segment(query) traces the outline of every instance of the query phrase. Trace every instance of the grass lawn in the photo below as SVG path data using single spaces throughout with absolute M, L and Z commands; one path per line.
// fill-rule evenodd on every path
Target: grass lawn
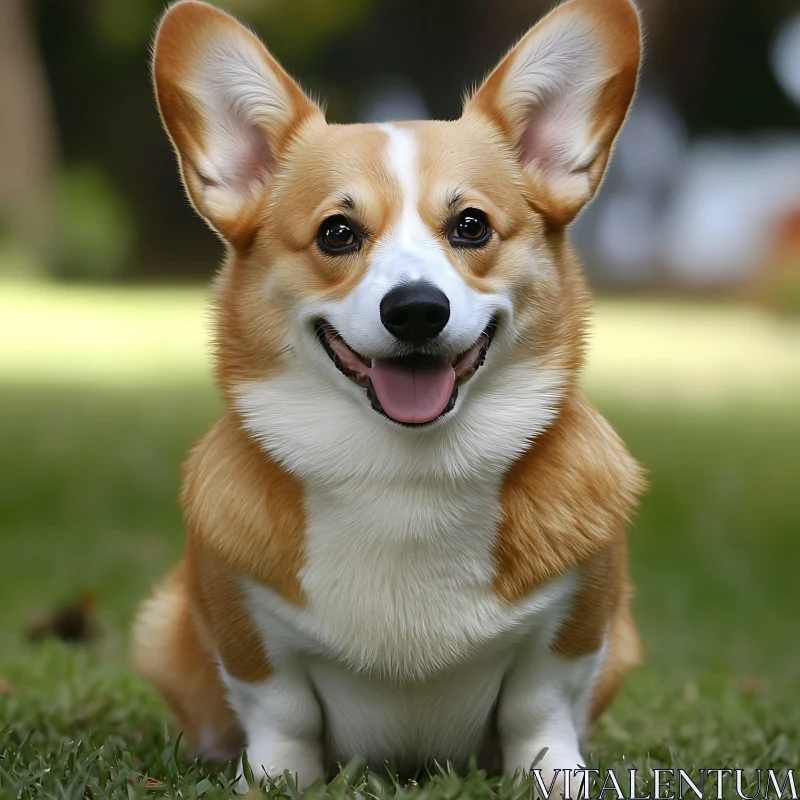
M 198 765 L 178 745 L 178 731 L 151 690 L 126 665 L 126 630 L 138 601 L 175 560 L 181 548 L 177 469 L 187 449 L 216 415 L 220 406 L 208 376 L 203 292 L 185 290 L 63 289 L 0 285 L 0 798 L 230 795 L 235 764 Z M 654 767 L 777 769 L 800 767 L 800 323 L 779 322 L 748 308 L 617 301 L 600 303 L 586 388 L 648 469 L 652 486 L 631 531 L 632 572 L 638 591 L 634 610 L 646 643 L 647 666 L 634 677 L 590 738 L 589 766 L 641 769 L 640 795 L 653 790 L 646 771 Z M 306 796 L 356 796 L 516 798 L 522 790 L 476 771 L 462 777 L 446 772 L 404 786 L 352 769 Z M 74 648 L 51 640 L 34 646 L 24 639 L 25 622 L 37 611 L 71 599 L 88 588 L 96 594 L 101 634 L 92 645 Z M 733 783 L 725 783 L 724 797 L 736 797 Z M 271 792 L 293 791 L 282 784 Z

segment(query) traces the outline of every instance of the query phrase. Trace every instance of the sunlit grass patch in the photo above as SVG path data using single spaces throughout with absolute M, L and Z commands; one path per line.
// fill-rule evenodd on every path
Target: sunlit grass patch
M 0 286 L 0 382 L 30 384 L 105 385 L 138 384 L 152 380 L 207 380 L 210 374 L 210 315 L 207 305 L 207 292 L 202 289 L 180 288 L 128 288 L 69 286 L 12 283 Z
M 603 300 L 598 303 L 589 347 L 585 381 L 590 392 L 608 393 L 633 400 L 675 400 L 711 407 L 734 399 L 751 403 L 791 406 L 800 402 L 800 322 L 752 306 L 669 302 L 649 300 Z

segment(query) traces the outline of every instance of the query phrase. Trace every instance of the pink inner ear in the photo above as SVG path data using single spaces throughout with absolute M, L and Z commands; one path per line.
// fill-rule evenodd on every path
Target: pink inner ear
M 237 191 L 247 195 L 253 189 L 255 183 L 263 183 L 267 175 L 273 168 L 274 160 L 265 132 L 258 125 L 249 124 L 243 120 L 237 120 L 236 129 L 232 136 L 229 145 L 231 152 L 231 159 L 229 177 L 230 185 Z
M 565 114 L 559 114 L 554 102 L 550 100 L 532 109 L 519 143 L 519 157 L 524 166 L 534 163 L 544 173 L 551 173 L 559 169 L 570 170 L 571 157 L 570 126 Z

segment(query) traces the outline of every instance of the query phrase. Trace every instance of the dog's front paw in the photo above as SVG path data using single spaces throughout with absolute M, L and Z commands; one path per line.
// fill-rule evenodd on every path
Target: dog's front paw
M 271 743 L 267 746 L 250 745 L 246 749 L 247 760 L 252 774 L 253 782 L 257 785 L 266 783 L 268 779 L 275 780 L 283 776 L 286 770 L 294 776 L 301 791 L 313 783 L 324 774 L 322 760 L 321 747 L 317 744 L 300 741 L 287 741 L 279 744 Z M 245 775 L 242 762 L 240 762 L 238 792 L 245 793 L 251 788 Z
M 581 772 L 583 761 L 579 751 L 568 748 L 554 749 L 545 745 L 521 744 L 517 747 L 508 749 L 504 756 L 505 772 L 512 776 L 520 768 L 533 777 L 538 797 L 556 800 L 563 797 L 567 800 L 577 800 L 583 796 L 583 776 Z

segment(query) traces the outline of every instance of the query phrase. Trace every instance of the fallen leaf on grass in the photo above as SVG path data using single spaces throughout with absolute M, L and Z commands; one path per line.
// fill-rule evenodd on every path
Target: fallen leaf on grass
M 164 782 L 154 778 L 138 775 L 128 776 L 127 780 L 131 783 L 136 783 L 139 779 L 144 778 L 144 786 L 149 791 L 156 791 L 164 788 L 165 784 Z
M 744 694 L 751 695 L 757 695 L 762 693 L 765 688 L 765 683 L 763 679 L 753 676 L 741 676 L 735 683 L 736 688 Z
M 30 621 L 27 627 L 27 636 L 30 641 L 37 642 L 49 636 L 54 636 L 66 642 L 78 643 L 92 639 L 94 634 L 93 615 L 96 605 L 96 599 L 93 592 L 87 591 L 80 596 L 76 601 L 68 605 L 39 615 Z

